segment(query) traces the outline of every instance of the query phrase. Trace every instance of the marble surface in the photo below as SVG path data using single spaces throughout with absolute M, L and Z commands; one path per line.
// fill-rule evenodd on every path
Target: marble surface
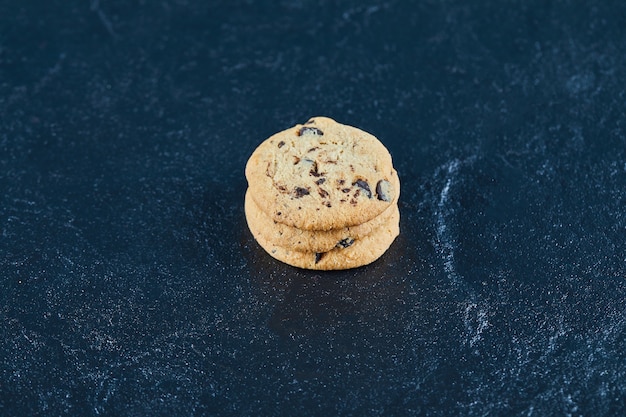
M 626 2 L 558 1 L 410 1 L 99 0 L 81 1 L 0 1 L 0 415 L 353 416 L 614 416 L 626 414 L 626 92 Z M 253 240 L 243 219 L 244 165 L 255 146 L 272 133 L 316 115 L 325 115 L 374 133 L 389 148 L 402 181 L 401 235 L 380 261 L 361 269 L 327 273 L 298 270 L 272 260 Z

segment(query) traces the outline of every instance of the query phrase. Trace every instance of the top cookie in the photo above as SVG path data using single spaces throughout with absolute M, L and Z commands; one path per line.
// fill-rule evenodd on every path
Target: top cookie
M 246 175 L 251 195 L 258 207 L 276 222 L 306 230 L 328 230 L 356 225 L 369 221 L 384 211 L 394 200 L 397 191 L 392 180 L 394 173 L 391 156 L 385 147 L 372 135 L 354 127 L 343 125 L 325 117 L 314 117 L 303 125 L 298 125 L 278 133 L 265 140 L 252 154 L 246 166 Z

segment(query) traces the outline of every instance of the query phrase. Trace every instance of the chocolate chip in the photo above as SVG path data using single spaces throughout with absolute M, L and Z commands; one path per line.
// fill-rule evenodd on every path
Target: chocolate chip
M 388 202 L 392 201 L 392 190 L 393 192 L 392 186 L 389 181 L 385 180 L 379 180 L 376 186 L 376 192 L 378 200 L 382 200 L 383 201 Z
M 325 254 L 326 253 L 315 253 L 315 264 L 319 263 Z
M 346 248 L 350 246 L 354 243 L 354 239 L 350 237 L 349 237 L 339 241 L 336 246 L 340 248 Z
M 366 194 L 368 198 L 372 198 L 372 194 L 368 183 L 366 181 L 359 179 L 352 184 L 355 185 L 363 190 Z
M 295 196 L 296 198 L 300 198 L 306 195 L 309 195 L 310 193 L 309 189 L 307 188 L 299 187 L 295 187 L 294 192 L 295 192 Z
M 318 171 L 318 167 L 317 162 L 313 162 L 312 167 L 309 173 L 311 175 L 317 177 L 321 176 L 321 175 Z
M 318 185 L 320 185 L 324 183 L 326 179 L 324 178 L 320 178 L 316 181 L 314 182 Z
M 299 157 L 295 156 L 293 156 L 294 160 L 294 165 L 296 165 L 302 160 Z
M 349 188 L 343 188 L 341 191 L 344 193 L 349 193 L 351 189 Z
M 345 183 L 345 179 L 340 179 L 338 181 L 337 179 L 337 183 L 340 185 L 343 185 Z
M 310 152 L 314 151 L 320 148 L 318 147 L 314 147 L 310 149 L 307 151 L 307 153 Z
M 303 126 L 297 133 L 298 136 L 309 135 L 316 135 L 320 136 L 325 134 L 321 131 L 321 130 L 315 127 Z
M 328 192 L 325 190 L 321 188 L 319 188 L 318 191 L 319 195 L 323 198 L 325 198 L 329 196 Z
M 282 212 L 277 212 L 278 217 L 279 216 L 282 215 Z
M 330 202 L 328 201 L 327 201 L 323 203 L 326 207 L 331 208 L 332 206 Z
M 285 142 L 283 141 L 281 141 L 277 144 L 278 148 L 280 148 L 285 145 Z

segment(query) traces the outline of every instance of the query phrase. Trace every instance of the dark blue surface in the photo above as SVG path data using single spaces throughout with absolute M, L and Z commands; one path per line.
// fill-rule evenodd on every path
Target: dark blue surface
M 626 413 L 626 26 L 625 2 L 512 1 L 508 2 L 422 1 L 159 1 L 0 1 L 0 415 L 266 415 L 617 416 Z M 374 133 L 390 149 L 402 181 L 401 235 L 379 262 L 356 270 L 327 273 L 298 270 L 272 260 L 253 241 L 243 218 L 244 165 L 252 150 L 271 133 L 321 114 Z

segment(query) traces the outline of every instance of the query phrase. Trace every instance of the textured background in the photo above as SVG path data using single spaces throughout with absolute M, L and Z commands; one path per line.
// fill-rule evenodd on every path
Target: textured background
M 0 415 L 317 415 L 610 416 L 626 414 L 626 90 L 626 4 L 622 1 L 329 1 L 244 1 L 0 0 Z M 253 241 L 243 218 L 244 164 L 255 146 L 272 133 L 317 115 L 326 115 L 376 134 L 391 152 L 402 180 L 401 235 L 379 262 L 357 270 L 328 273 L 298 270 L 272 260 Z

